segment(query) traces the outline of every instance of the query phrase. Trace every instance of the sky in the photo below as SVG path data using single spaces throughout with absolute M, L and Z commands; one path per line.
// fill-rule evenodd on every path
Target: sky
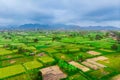
M 0 0 L 0 25 L 16 25 L 32 23 L 47 24 L 68 24 L 84 26 L 93 26 L 97 25 L 102 26 L 113 26 L 120 27 L 120 0 Z

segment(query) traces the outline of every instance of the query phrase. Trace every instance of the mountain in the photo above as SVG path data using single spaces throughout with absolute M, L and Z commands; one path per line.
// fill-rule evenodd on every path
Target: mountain
M 19 29 L 35 29 L 48 30 L 74 30 L 79 29 L 79 26 L 71 25 L 57 24 L 47 25 L 49 24 L 23 24 L 25 25 L 21 25 L 20 24 Z
M 71 25 L 57 24 L 50 24 L 52 25 L 44 24 L 23 24 L 25 25 L 21 25 L 20 24 L 19 29 L 34 29 L 47 30 L 120 30 L 120 28 L 115 27 L 111 26 L 85 26 Z
M 1 29 L 6 30 L 120 30 L 120 28 L 115 27 L 111 26 L 84 26 L 72 25 L 58 24 L 22 24 L 24 25 L 14 26 L 16 25 L 12 26 L 13 25 L 6 27 L 0 27 L 0 30 L 3 30 Z

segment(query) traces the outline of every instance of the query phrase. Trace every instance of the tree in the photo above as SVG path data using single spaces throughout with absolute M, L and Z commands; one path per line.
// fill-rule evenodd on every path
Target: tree
M 95 38 L 97 40 L 101 40 L 103 37 L 101 35 L 97 34 Z
M 111 47 L 111 49 L 116 50 L 118 49 L 118 45 L 117 44 L 113 44 Z
M 36 37 L 34 40 L 35 44 L 36 43 L 39 41 Z
M 78 68 L 75 67 L 69 64 L 63 60 L 59 60 L 58 64 L 61 68 L 65 70 L 69 73 L 72 74 L 70 73 L 75 73 L 79 71 Z
M 84 55 L 80 54 L 74 58 L 77 62 L 78 61 L 82 62 L 83 60 L 83 56 Z
M 83 55 L 81 54 L 79 54 L 78 57 L 81 62 L 83 61 Z
M 81 47 L 78 49 L 82 52 L 85 52 L 89 50 L 89 48 L 85 47 Z
M 90 35 L 88 35 L 88 37 L 92 42 L 94 40 L 92 36 Z
M 57 41 L 61 40 L 61 37 L 54 36 L 52 39 L 52 41 Z

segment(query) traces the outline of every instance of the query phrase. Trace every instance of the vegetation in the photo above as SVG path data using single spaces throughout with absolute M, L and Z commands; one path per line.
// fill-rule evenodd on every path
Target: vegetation
M 13 65 L 15 66 L 11 66 L 3 68 L 0 69 L 0 78 L 5 78 L 19 74 L 26 72 L 25 71 L 24 67 L 21 65 Z
M 37 61 L 30 61 L 32 62 L 27 62 L 23 64 L 26 68 L 28 70 L 39 68 L 43 67 L 43 65 Z
M 120 74 L 120 69 L 119 71 L 120 65 L 120 32 L 118 31 L 43 31 L 37 30 L 33 31 L 29 30 L 30 31 L 1 31 L 0 34 L 0 80 L 41 80 L 42 75 L 40 73 L 40 69 L 55 65 L 58 65 L 60 68 L 67 76 L 68 77 L 63 80 L 108 80 L 112 78 L 114 76 Z M 97 61 L 97 62 L 106 66 L 107 67 L 96 70 L 92 69 L 89 66 L 90 71 L 86 72 L 84 72 L 80 69 L 79 69 L 74 66 L 69 64 L 70 61 L 74 61 L 86 67 L 88 66 L 86 66 L 81 63 L 87 60 L 85 59 L 94 58 L 98 56 L 103 56 L 108 58 L 108 60 L 101 61 Z M 95 51 L 101 53 L 100 55 L 92 55 L 87 52 L 89 51 Z

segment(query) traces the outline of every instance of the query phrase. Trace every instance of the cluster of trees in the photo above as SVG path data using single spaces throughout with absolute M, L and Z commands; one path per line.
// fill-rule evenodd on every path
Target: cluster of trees
M 99 34 L 94 35 L 96 36 L 88 35 L 88 37 L 91 41 L 95 40 L 99 40 L 103 39 L 103 36 Z
M 61 37 L 55 36 L 53 38 L 52 36 L 52 41 L 58 41 L 62 39 Z
M 82 52 L 85 52 L 89 50 L 89 48 L 87 47 L 81 47 L 78 49 Z
M 3 46 L 3 47 L 8 49 L 13 50 L 17 49 L 17 46 L 16 45 L 6 44 L 4 45 Z
M 27 37 L 22 37 L 24 38 L 19 39 L 19 41 L 26 44 L 29 43 L 34 43 L 32 42 L 36 43 L 40 40 L 38 38 L 30 39 L 29 37 L 25 38 Z
M 60 67 L 60 68 L 64 69 L 67 73 L 72 74 L 78 72 L 78 68 L 75 67 L 69 64 L 63 60 L 59 60 L 58 64 Z
M 120 44 L 120 32 L 115 31 L 113 32 L 112 32 L 115 36 L 117 40 L 118 44 Z
M 104 37 L 98 34 L 95 36 L 95 40 L 100 40 Z
M 74 58 L 75 61 L 79 61 L 82 62 L 83 60 L 83 56 L 84 55 L 80 54 L 75 57 Z
M 112 45 L 111 48 L 113 50 L 120 52 L 120 44 L 116 43 Z
M 117 51 L 120 52 L 120 32 L 114 31 L 110 32 L 112 35 L 111 36 L 115 37 L 117 42 L 112 45 L 111 48 L 112 49 Z
M 24 47 L 20 46 L 22 47 L 18 47 L 18 53 L 25 53 L 26 55 L 30 55 L 31 53 L 35 54 L 36 52 L 36 48 L 34 47 Z
M 40 40 L 36 38 L 32 40 L 35 42 L 36 43 Z
M 28 54 L 32 53 L 36 53 L 36 48 L 32 46 L 30 47 L 25 46 L 27 45 L 17 45 L 7 44 L 3 46 L 5 48 L 11 50 L 19 50 L 17 51 L 19 54 L 24 53 Z

